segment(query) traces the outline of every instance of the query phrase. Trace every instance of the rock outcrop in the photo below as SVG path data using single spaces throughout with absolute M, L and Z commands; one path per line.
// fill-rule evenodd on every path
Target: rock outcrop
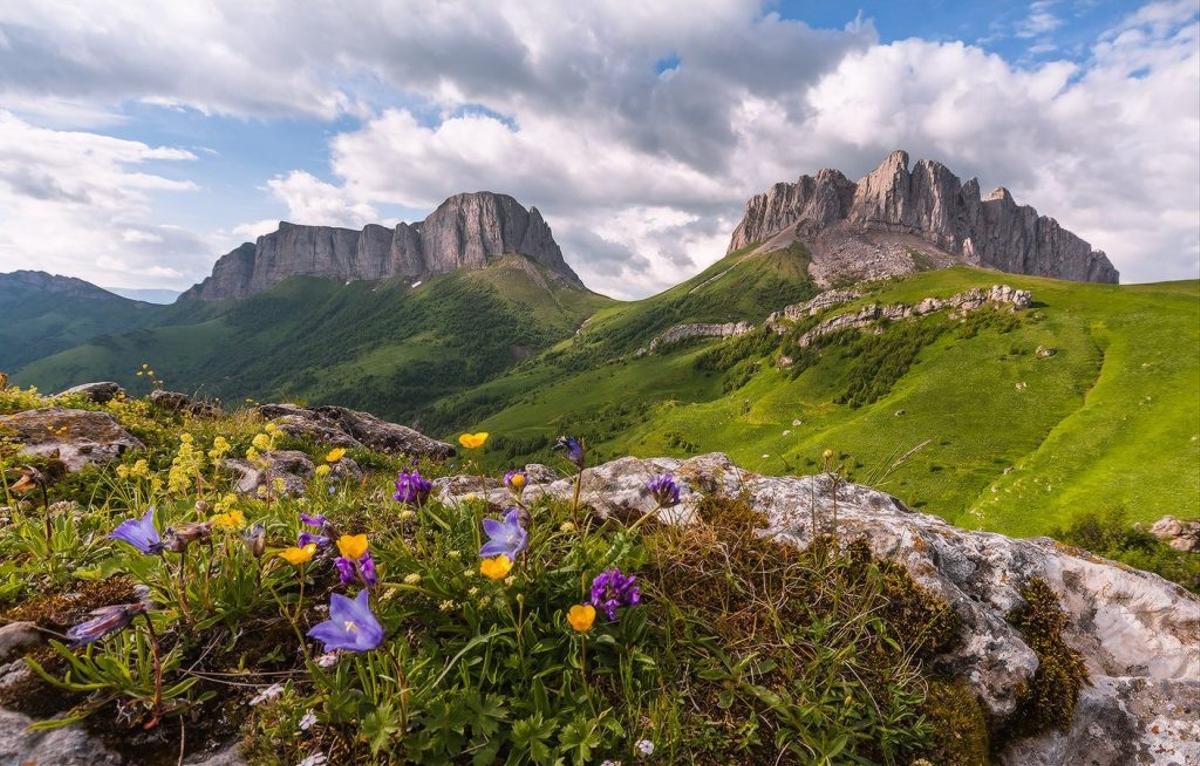
M 77 471 L 90 464 L 105 464 L 116 460 L 126 450 L 144 448 L 144 444 L 126 430 L 108 413 L 58 407 L 29 410 L 0 417 L 0 434 L 8 435 L 20 446 L 20 454 L 35 455 L 43 457 L 57 457 L 69 471 Z
M 411 428 L 383 420 L 367 413 L 333 405 L 320 406 L 309 409 L 290 404 L 262 404 L 256 410 L 261 417 L 273 421 L 286 433 L 336 447 L 366 447 L 387 453 L 444 458 L 455 455 L 455 449 L 452 445 L 430 438 Z
M 653 353 L 660 349 L 694 338 L 721 338 L 741 336 L 752 332 L 756 327 L 748 321 L 724 323 L 696 323 L 675 325 L 653 338 L 647 346 L 637 350 L 636 356 L 642 356 L 648 353 Z
M 835 530 L 842 540 L 864 538 L 877 555 L 903 564 L 916 580 L 945 599 L 960 614 L 963 633 L 961 647 L 943 659 L 947 671 L 965 678 L 992 715 L 1002 717 L 1015 710 L 1020 690 L 1038 668 L 1038 657 L 1007 616 L 1024 602 L 1020 589 L 1033 577 L 1041 577 L 1055 591 L 1069 620 L 1063 638 L 1083 656 L 1090 677 L 1069 728 L 1016 742 L 999 756 L 1001 764 L 1048 766 L 1200 763 L 1200 598 L 1158 576 L 1131 569 L 1043 538 L 1019 539 L 956 528 L 937 517 L 911 511 L 895 498 L 864 486 L 833 483 L 827 476 L 763 477 L 735 466 L 724 454 L 714 453 L 685 460 L 624 458 L 587 469 L 582 475 L 581 500 L 602 514 L 655 512 L 656 504 L 644 486 L 655 475 L 669 470 L 681 485 L 681 504 L 660 515 L 667 523 L 694 523 L 701 494 L 746 498 L 769 521 L 761 533 L 802 546 L 812 540 L 814 511 L 823 534 Z M 462 476 L 437 480 L 435 490 L 443 502 L 456 503 L 469 496 L 482 497 L 500 509 L 511 503 L 506 490 L 493 481 L 480 486 L 478 477 Z M 525 494 L 531 499 L 547 494 L 570 501 L 574 481 L 565 478 L 547 483 L 530 483 Z
M 55 395 L 55 398 L 72 395 L 82 395 L 92 402 L 103 404 L 114 399 L 124 398 L 126 392 L 118 383 L 111 381 L 102 381 L 80 384 L 67 389 Z
M 1151 534 L 1174 549 L 1185 552 L 1200 553 L 1200 519 L 1179 519 L 1173 516 L 1165 516 L 1152 524 L 1149 530 Z
M 1009 272 L 1047 276 L 1080 281 L 1117 283 L 1119 275 L 1105 254 L 1028 205 L 1018 205 L 1002 186 L 983 198 L 976 178 L 963 182 L 938 161 L 920 160 L 909 172 L 909 157 L 905 151 L 895 151 L 870 173 L 855 184 L 838 171 L 826 169 L 792 183 L 777 183 L 769 190 L 750 199 L 730 241 L 729 252 L 758 243 L 771 250 L 804 241 L 813 259 L 810 270 L 819 283 L 828 284 L 840 276 L 872 278 L 962 262 Z
M 510 196 L 486 191 L 452 196 L 421 222 L 398 224 L 394 229 L 372 224 L 359 231 L 327 226 L 308 226 L 282 222 L 277 231 L 259 237 L 255 244 L 246 243 L 218 259 L 211 276 L 186 291 L 180 299 L 214 300 L 246 297 L 294 276 L 313 276 L 344 281 L 375 280 L 401 276 L 415 280 L 460 269 L 481 269 L 496 257 L 507 254 L 522 254 L 572 285 L 582 288 L 582 282 L 565 262 L 548 225 L 535 206 L 527 209 Z

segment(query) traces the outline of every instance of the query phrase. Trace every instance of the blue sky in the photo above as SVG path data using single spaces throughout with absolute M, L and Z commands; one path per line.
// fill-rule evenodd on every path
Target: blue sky
M 746 198 L 770 184 L 832 165 L 856 178 L 894 148 L 941 160 L 965 178 L 977 174 L 986 188 L 1001 184 L 1109 253 L 1128 281 L 1196 277 L 1200 262 L 1200 105 L 1199 2 L 1183 0 L 1144 3 L 1080 0 L 1028 2 L 816 2 L 609 3 L 563 9 L 560 4 L 353 0 L 337 7 L 248 5 L 216 0 L 171 6 L 98 0 L 78 8 L 47 1 L 0 8 L 0 269 L 41 268 L 114 286 L 183 288 L 205 275 L 218 254 L 271 228 L 278 219 L 349 226 L 421 218 L 449 193 L 485 189 L 508 192 L 545 213 L 569 260 L 592 287 L 626 298 L 672 285 L 720 257 Z

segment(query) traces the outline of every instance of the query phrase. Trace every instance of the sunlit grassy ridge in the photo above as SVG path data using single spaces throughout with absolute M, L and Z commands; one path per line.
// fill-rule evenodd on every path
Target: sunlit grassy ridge
M 914 364 L 879 401 L 857 408 L 834 402 L 845 390 L 857 358 L 831 348 L 794 380 L 774 364 L 775 351 L 753 355 L 724 374 L 696 368 L 705 350 L 747 340 L 710 341 L 642 358 L 625 357 L 563 375 L 553 359 L 486 384 L 479 392 L 521 391 L 519 400 L 483 420 L 481 425 L 512 437 L 518 447 L 538 443 L 567 423 L 590 424 L 605 454 L 675 454 L 722 449 L 747 466 L 768 473 L 809 470 L 822 449 L 830 445 L 849 454 L 860 478 L 876 478 L 905 501 L 959 523 L 1017 534 L 1042 534 L 1084 512 L 1124 506 L 1130 521 L 1149 521 L 1168 513 L 1185 515 L 1200 504 L 1200 301 L 1200 282 L 1129 286 L 1091 285 L 954 267 L 879 285 L 866 297 L 833 312 L 852 311 L 868 301 L 909 303 L 1000 283 L 1033 291 L 1036 306 L 1020 315 L 1016 328 L 987 327 L 964 338 L 944 314 L 931 320 L 948 323 L 945 331 L 920 351 Z M 590 323 L 575 344 L 603 345 L 604 322 Z M 884 469 L 908 450 L 921 447 L 884 478 Z M 1038 358 L 1037 347 L 1055 348 L 1054 356 Z M 618 309 L 609 309 L 609 324 L 619 321 Z M 730 392 L 724 383 L 746 381 Z M 571 348 L 555 351 L 569 359 Z

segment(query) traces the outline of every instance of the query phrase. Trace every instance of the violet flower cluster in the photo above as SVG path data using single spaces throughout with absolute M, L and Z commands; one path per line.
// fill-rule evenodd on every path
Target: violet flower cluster
M 596 576 L 591 585 L 591 603 L 593 607 L 604 612 L 610 622 L 617 621 L 617 610 L 622 607 L 631 607 L 640 603 L 640 590 L 636 583 L 636 575 L 623 575 L 619 568 L 611 568 Z
M 660 508 L 668 508 L 677 505 L 680 499 L 680 489 L 670 473 L 663 473 L 646 483 L 646 487 Z
M 422 476 L 416 467 L 409 471 L 403 471 L 399 473 L 395 486 L 396 490 L 393 497 L 397 502 L 416 505 L 424 503 L 432 491 L 432 482 Z

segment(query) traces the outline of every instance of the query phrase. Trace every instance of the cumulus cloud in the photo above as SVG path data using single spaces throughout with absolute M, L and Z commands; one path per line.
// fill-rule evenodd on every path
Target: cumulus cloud
M 303 166 L 261 182 L 294 221 L 359 227 L 394 206 L 428 211 L 452 193 L 485 189 L 506 192 L 543 211 L 574 268 L 594 288 L 627 298 L 666 287 L 720 257 L 746 198 L 774 183 L 828 166 L 861 176 L 893 148 L 940 160 L 963 176 L 977 175 L 986 186 L 1002 185 L 1108 252 L 1128 280 L 1195 276 L 1199 262 L 1200 37 L 1194 1 L 1154 2 L 1135 10 L 1094 41 L 1087 56 L 1032 65 L 1007 60 L 976 45 L 914 38 L 881 45 L 870 20 L 824 31 L 782 17 L 755 0 L 726 0 L 564 5 L 550 0 L 460 4 L 427 0 L 350 0 L 289 13 L 225 0 L 174 6 L 98 0 L 83 10 L 49 1 L 28 9 L 0 8 L 0 96 L 29 121 L 103 123 L 127 101 L 183 105 L 209 113 L 338 121 L 328 143 L 327 167 Z M 87 202 L 55 173 L 27 162 L 4 176 L 10 198 L 56 200 L 62 211 Z M 1070 6 L 1038 0 L 1010 32 L 1049 53 Z M 249 238 L 275 223 L 226 221 L 219 228 Z M 132 185 L 133 209 L 145 211 L 149 196 L 177 191 Z M 119 32 L 130 27 L 148 31 L 132 37 Z
M 193 160 L 194 156 L 186 151 L 84 132 L 52 130 L 35 126 L 0 110 L 0 221 L 7 222 L 0 230 L 0 270 L 35 267 L 57 273 L 84 276 L 108 284 L 144 283 L 151 286 L 174 283 L 185 273 L 194 273 L 209 260 L 208 244 L 188 231 L 153 221 L 152 195 L 167 192 L 194 192 L 197 187 L 191 182 L 172 179 L 146 169 L 153 164 Z

